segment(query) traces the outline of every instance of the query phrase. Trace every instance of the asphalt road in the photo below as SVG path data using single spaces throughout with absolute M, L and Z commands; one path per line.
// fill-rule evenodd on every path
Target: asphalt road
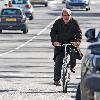
M 68 86 L 68 93 L 64 94 L 63 92 L 62 94 L 62 88 L 61 86 L 57 87 L 53 85 L 53 64 L 54 64 L 52 59 L 53 57 L 53 48 L 50 41 L 50 35 L 49 37 L 50 30 L 54 21 L 57 17 L 61 15 L 61 9 L 66 6 L 65 5 L 53 1 L 52 3 L 50 0 L 48 8 L 43 7 L 45 6 L 38 5 L 34 6 L 34 20 L 28 22 L 29 28 L 29 32 L 28 34 L 24 34 L 23 35 L 21 31 L 3 31 L 3 32 L 0 36 L 0 100 L 75 100 L 75 97 L 77 89 L 78 84 L 80 81 L 81 61 L 77 60 L 76 72 L 75 74 L 71 73 L 71 80 Z M 82 10 L 76 11 L 77 10 L 72 11 L 72 13 L 73 17 L 77 19 L 80 25 L 83 32 L 83 39 L 80 47 L 81 47 L 82 52 L 85 53 L 86 47 L 90 44 L 86 42 L 86 37 L 85 39 L 84 34 L 88 28 L 96 28 L 96 32 L 97 34 L 99 30 L 100 18 L 100 5 L 99 7 L 100 1 L 98 0 L 91 0 L 91 10 L 89 11 L 80 11 Z

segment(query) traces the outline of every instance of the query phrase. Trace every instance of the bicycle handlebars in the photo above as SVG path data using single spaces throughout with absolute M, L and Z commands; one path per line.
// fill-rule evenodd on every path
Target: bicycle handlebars
M 74 44 L 70 43 L 66 43 L 68 44 L 60 44 L 56 46 L 66 46 L 66 47 Z

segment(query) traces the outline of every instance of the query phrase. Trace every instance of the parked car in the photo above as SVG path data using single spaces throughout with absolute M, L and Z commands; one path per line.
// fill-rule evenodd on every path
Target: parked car
M 48 0 L 31 0 L 31 3 L 34 4 L 40 4 L 45 5 L 46 8 L 48 5 Z
M 13 7 L 19 7 L 23 9 L 25 13 L 25 15 L 30 19 L 28 20 L 33 20 L 34 18 L 34 11 L 33 6 L 30 1 L 31 0 L 11 0 L 12 2 Z
M 66 0 L 66 8 L 72 9 L 76 8 L 81 9 L 86 9 L 86 11 L 90 10 L 90 0 Z
M 9 7 L 8 8 L 4 8 L 1 10 L 0 17 L 0 33 L 2 33 L 2 30 L 19 30 L 23 31 L 23 35 L 24 34 L 28 32 L 27 19 L 25 14 L 21 8 Z
M 89 46 L 87 48 L 86 53 L 82 61 L 81 72 L 81 81 L 78 87 L 77 91 L 76 100 L 100 100 L 100 31 L 96 37 L 95 34 L 95 28 L 91 29 L 89 29 L 85 34 L 85 35 L 87 38 L 87 42 L 91 42 Z

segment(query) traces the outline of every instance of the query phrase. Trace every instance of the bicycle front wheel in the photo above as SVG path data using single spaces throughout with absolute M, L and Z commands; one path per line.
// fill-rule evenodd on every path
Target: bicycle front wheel
M 66 93 L 67 92 L 66 85 L 66 73 L 67 73 L 65 69 L 63 67 L 63 72 L 62 81 L 63 85 L 62 83 L 63 87 L 63 93 Z
M 66 78 L 65 85 L 65 89 L 64 93 L 67 93 L 68 83 L 69 81 L 70 83 L 70 72 L 69 74 L 68 70 L 66 70 Z

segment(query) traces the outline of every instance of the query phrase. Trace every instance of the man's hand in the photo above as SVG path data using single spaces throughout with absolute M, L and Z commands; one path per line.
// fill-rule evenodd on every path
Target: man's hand
M 62 44 L 58 42 L 53 42 L 52 44 L 54 47 Z
M 80 42 L 70 42 L 76 47 L 78 47 L 80 44 Z

